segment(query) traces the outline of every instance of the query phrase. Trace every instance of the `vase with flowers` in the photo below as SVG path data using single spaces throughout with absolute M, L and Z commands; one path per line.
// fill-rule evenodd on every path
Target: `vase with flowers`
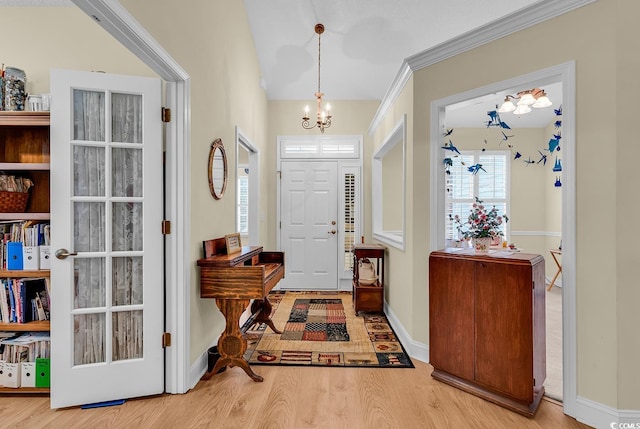
M 482 253 L 488 252 L 491 242 L 497 238 L 504 235 L 501 229 L 501 225 L 509 220 L 507 215 L 499 215 L 495 204 L 491 209 L 487 208 L 479 198 L 475 196 L 475 201 L 466 222 L 458 215 L 449 215 L 450 219 L 456 226 L 461 236 L 465 239 L 472 239 L 476 251 Z

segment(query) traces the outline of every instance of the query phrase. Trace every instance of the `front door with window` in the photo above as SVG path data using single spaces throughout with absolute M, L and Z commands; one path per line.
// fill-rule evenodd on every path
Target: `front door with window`
M 51 217 L 52 245 L 58 256 L 51 264 L 52 309 L 51 314 L 52 357 L 51 362 L 51 407 L 56 408 L 161 393 L 164 389 L 163 309 L 162 166 L 161 81 L 157 79 L 119 76 L 107 74 L 56 70 L 51 73 L 52 102 L 51 123 Z
M 281 289 L 309 290 L 338 289 L 337 265 L 338 241 L 338 230 L 337 161 L 288 161 L 281 164 L 281 249 L 285 252 L 286 262 L 285 278 L 280 284 Z

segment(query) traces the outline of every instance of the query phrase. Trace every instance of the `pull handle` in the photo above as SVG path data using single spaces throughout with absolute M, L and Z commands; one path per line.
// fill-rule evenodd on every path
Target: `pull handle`
M 66 258 L 69 256 L 76 256 L 77 254 L 77 252 L 70 252 L 66 249 L 62 248 L 57 250 L 56 250 L 55 254 L 56 258 L 60 259 L 61 260 Z
M 331 234 L 335 235 L 337 232 L 335 229 L 327 232 L 330 234 Z

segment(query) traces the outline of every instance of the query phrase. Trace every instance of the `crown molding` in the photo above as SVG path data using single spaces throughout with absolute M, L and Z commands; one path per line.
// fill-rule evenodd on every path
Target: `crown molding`
M 405 59 L 380 104 L 368 129 L 369 135 L 373 135 L 391 106 L 395 102 L 414 72 L 480 46 L 581 7 L 598 0 L 547 0 L 536 3 L 498 19 Z

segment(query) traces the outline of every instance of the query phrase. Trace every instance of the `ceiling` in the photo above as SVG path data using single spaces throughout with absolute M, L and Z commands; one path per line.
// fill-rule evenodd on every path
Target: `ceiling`
M 321 90 L 327 100 L 382 100 L 400 69 L 404 59 L 443 43 L 450 39 L 530 6 L 541 0 L 447 0 L 244 0 L 262 73 L 262 84 L 270 100 L 302 100 L 310 105 L 318 86 L 318 39 L 314 29 L 316 23 L 322 23 L 326 28 L 321 37 Z M 501 92 L 462 103 L 447 110 L 447 127 L 483 127 L 488 119 L 487 112 L 503 101 L 507 92 Z M 554 119 L 553 108 L 537 109 L 526 115 L 502 114 L 512 127 L 545 127 Z M 561 105 L 562 89 L 560 83 L 543 87 L 555 106 Z M 508 88 L 511 94 L 528 88 Z M 334 117 L 340 114 L 334 110 Z
M 317 67 L 318 45 L 314 25 L 321 22 L 326 28 L 321 40 L 321 88 L 328 100 L 346 99 L 351 100 L 382 99 L 400 68 L 404 59 L 539 1 L 529 0 L 407 0 L 244 0 L 263 76 L 264 87 L 270 100 L 312 100 L 317 87 Z
M 318 39 L 314 29 L 316 23 L 321 23 L 326 27 L 321 39 L 321 88 L 326 100 L 382 100 L 400 69 L 404 59 L 443 43 L 450 39 L 508 15 L 542 0 L 412 0 L 244 0 L 262 74 L 261 82 L 269 100 L 296 100 L 313 101 L 318 82 Z M 504 99 L 505 92 L 466 102 L 447 110 L 447 125 L 452 127 L 481 126 L 487 118 L 486 111 L 492 109 Z M 546 126 L 552 119 L 554 109 L 540 109 L 520 118 L 508 113 L 513 126 Z M 65 6 L 74 5 L 69 0 L 0 0 L 0 6 Z M 555 106 L 560 105 L 562 92 L 559 84 L 544 87 Z M 529 88 L 513 88 L 512 93 Z

